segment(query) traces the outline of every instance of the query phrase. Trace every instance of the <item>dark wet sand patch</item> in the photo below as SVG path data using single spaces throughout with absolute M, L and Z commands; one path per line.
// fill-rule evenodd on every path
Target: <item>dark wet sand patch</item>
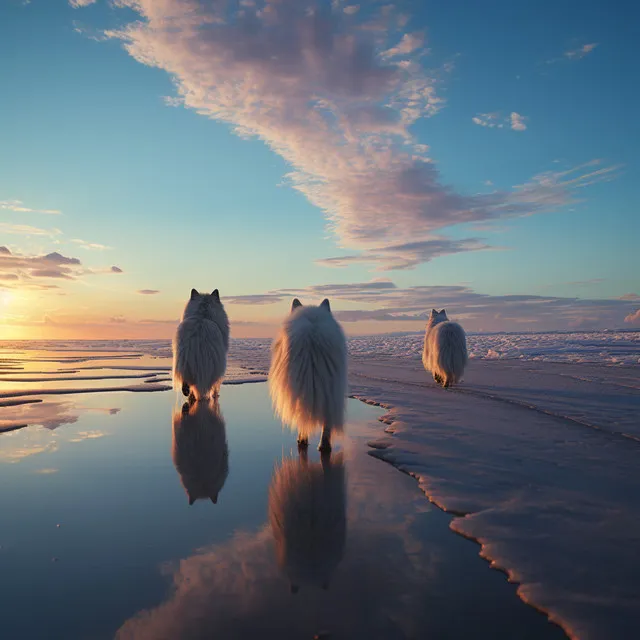
M 146 354 L 138 353 L 134 353 L 130 354 L 107 355 L 103 356 L 72 356 L 57 358 L 25 358 L 14 361 L 18 363 L 29 363 L 33 362 L 44 363 L 57 363 L 68 364 L 106 360 L 137 359 L 142 357 Z
M 41 403 L 43 399 L 36 398 L 32 399 L 26 399 L 8 400 L 4 400 L 0 401 L 0 407 L 9 407 L 22 405 L 27 404 L 32 404 Z
M 164 372 L 171 371 L 171 366 L 159 366 L 155 367 L 151 366 L 140 366 L 132 365 L 130 366 L 90 366 L 78 367 L 72 370 L 62 369 L 57 370 L 60 373 L 68 373 L 72 371 L 75 372 L 81 370 L 102 370 L 106 369 L 111 370 L 120 370 L 143 371 L 151 371 Z
M 126 392 L 144 392 L 167 391 L 172 389 L 170 385 L 158 384 L 154 386 L 141 384 L 140 385 L 130 386 L 98 388 L 75 388 L 64 389 L 30 390 L 6 392 L 0 392 L 0 398 L 20 398 L 28 396 L 62 395 L 94 393 L 117 392 L 125 391 Z
M 12 424 L 1 426 L 0 427 L 0 434 L 5 433 L 7 433 L 21 429 L 30 426 L 26 423 L 14 423 L 16 424 Z
M 59 372 L 52 372 L 53 376 L 45 377 L 21 378 L 5 377 L 0 375 L 0 382 L 13 382 L 28 383 L 57 381 L 92 380 L 128 379 L 152 378 L 158 374 L 153 373 L 135 374 L 104 375 L 100 376 L 65 376 L 55 375 Z

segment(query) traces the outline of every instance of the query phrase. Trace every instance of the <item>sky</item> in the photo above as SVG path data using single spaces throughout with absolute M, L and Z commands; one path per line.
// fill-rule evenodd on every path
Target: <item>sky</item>
M 0 134 L 0 339 L 170 338 L 192 287 L 205 292 L 218 288 L 236 337 L 272 337 L 295 296 L 310 305 L 330 297 L 333 311 L 349 335 L 421 330 L 432 307 L 443 308 L 469 331 L 525 331 L 640 328 L 639 198 L 637 44 L 634 32 L 640 13 L 635 4 L 587 0 L 494 1 L 312 2 L 305 0 L 4 0 L 0 4 L 0 78 L 3 88 Z

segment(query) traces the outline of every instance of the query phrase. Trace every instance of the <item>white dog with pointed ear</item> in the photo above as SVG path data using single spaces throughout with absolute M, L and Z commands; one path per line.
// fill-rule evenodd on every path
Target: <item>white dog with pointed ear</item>
M 185 307 L 182 320 L 177 329 L 173 344 L 174 361 L 173 368 L 174 388 L 181 388 L 184 395 L 193 400 L 207 398 L 212 394 L 217 397 L 226 368 L 226 362 L 229 343 L 229 324 L 227 314 L 220 300 L 218 288 L 210 294 L 200 294 L 196 289 L 192 289 L 190 298 Z
M 292 593 L 297 593 L 301 586 L 313 586 L 328 589 L 332 575 L 343 558 L 346 536 L 346 512 L 345 473 L 342 453 L 331 457 L 323 456 L 320 463 L 308 463 L 305 451 L 298 460 L 285 459 L 275 472 L 269 491 L 269 519 L 275 543 L 278 563 L 290 582 Z
M 229 467 L 225 423 L 218 403 L 213 400 L 183 405 L 183 409 L 174 412 L 173 421 L 172 458 L 191 506 L 197 499 L 208 499 L 215 504 L 228 476 Z
M 449 321 L 444 308 L 439 312 L 433 308 L 426 326 L 422 359 L 425 369 L 433 374 L 434 380 L 446 388 L 459 382 L 463 374 L 468 358 L 465 332 L 459 324 Z
M 319 450 L 327 452 L 331 450 L 331 432 L 343 428 L 347 387 L 347 352 L 345 336 L 340 326 L 331 313 L 329 300 L 325 299 L 319 306 L 304 306 L 295 298 L 292 308 L 272 346 L 272 357 L 269 377 L 270 393 L 276 412 L 287 425 L 298 430 L 298 441 L 300 446 L 307 446 L 309 435 L 317 429 L 323 428 Z

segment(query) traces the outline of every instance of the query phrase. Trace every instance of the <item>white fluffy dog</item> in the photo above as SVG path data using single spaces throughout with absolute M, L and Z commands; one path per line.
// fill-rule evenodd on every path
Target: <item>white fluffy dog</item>
M 198 400 L 209 397 L 212 392 L 215 398 L 218 394 L 226 368 L 226 361 L 229 342 L 229 321 L 217 289 L 211 294 L 200 294 L 196 289 L 192 289 L 190 298 L 185 307 L 182 320 L 178 327 L 173 344 L 174 359 L 173 366 L 174 388 L 181 388 L 184 395 L 189 396 L 191 400 Z
M 307 446 L 309 435 L 315 430 L 322 426 L 322 434 L 319 449 L 325 452 L 331 451 L 331 432 L 343 428 L 347 385 L 347 355 L 346 342 L 342 329 L 331 313 L 329 301 L 325 299 L 319 306 L 303 306 L 296 298 L 292 304 L 291 313 L 285 320 L 279 334 L 272 346 L 272 357 L 269 378 L 270 392 L 275 410 L 285 424 L 298 429 L 298 442 L 301 447 Z
M 207 402 L 200 402 L 189 405 L 186 402 L 181 411 L 176 411 L 173 416 L 172 459 L 188 497 L 189 505 L 202 498 L 209 499 L 215 504 L 228 475 L 228 447 L 226 436 L 225 423 L 217 402 L 211 400 Z
M 445 309 L 439 312 L 432 309 L 426 328 L 422 358 L 425 369 L 433 374 L 434 380 L 446 388 L 453 384 L 458 383 L 462 376 L 468 360 L 465 331 L 458 323 L 448 321 Z
M 275 472 L 269 491 L 269 518 L 275 542 L 278 563 L 290 581 L 292 593 L 296 593 L 301 585 L 328 588 L 331 576 L 343 557 L 346 535 L 346 511 L 345 476 L 342 455 L 338 454 L 331 459 L 323 457 L 321 463 L 308 463 L 306 453 L 302 453 L 300 460 L 286 459 Z

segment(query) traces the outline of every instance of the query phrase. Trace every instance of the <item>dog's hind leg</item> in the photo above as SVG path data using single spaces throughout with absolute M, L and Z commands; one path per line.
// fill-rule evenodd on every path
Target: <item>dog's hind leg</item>
M 331 427 L 326 424 L 323 426 L 322 433 L 320 443 L 317 449 L 322 453 L 327 453 L 331 452 Z
M 440 385 L 444 382 L 443 381 L 442 377 L 438 374 L 434 374 L 433 377 L 435 382 Z
M 307 448 L 308 446 L 308 436 L 304 435 L 299 430 L 298 435 L 297 443 L 299 451 L 300 451 Z

